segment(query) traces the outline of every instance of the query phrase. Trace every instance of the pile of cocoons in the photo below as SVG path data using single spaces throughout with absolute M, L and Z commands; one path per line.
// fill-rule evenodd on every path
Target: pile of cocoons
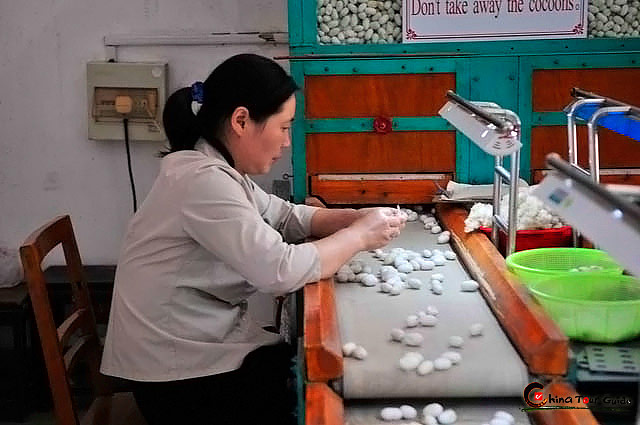
M 529 193 L 529 189 L 521 189 L 518 195 L 517 210 L 517 230 L 556 228 L 565 226 L 560 217 L 547 210 L 541 200 Z M 475 230 L 482 226 L 487 227 L 492 227 L 493 206 L 491 204 L 479 203 L 475 203 L 472 207 L 467 218 L 465 220 L 465 232 L 470 232 Z M 508 218 L 508 196 L 504 196 L 501 201 L 500 212 L 501 217 L 507 222 Z
M 456 412 L 452 409 L 446 409 L 441 403 L 431 403 L 422 408 L 422 417 L 420 422 L 414 421 L 406 425 L 445 425 L 454 424 L 458 418 Z M 413 406 L 407 405 L 402 405 L 399 407 L 386 407 L 381 410 L 379 416 L 383 421 L 416 420 L 418 417 L 418 412 Z M 488 422 L 482 425 L 515 425 L 515 418 L 508 412 L 499 410 L 495 412 L 493 418 Z
M 318 25 L 317 41 L 322 44 L 380 44 L 397 43 L 402 41 L 402 0 L 388 0 L 384 1 L 368 0 L 316 0 L 317 7 L 316 12 Z

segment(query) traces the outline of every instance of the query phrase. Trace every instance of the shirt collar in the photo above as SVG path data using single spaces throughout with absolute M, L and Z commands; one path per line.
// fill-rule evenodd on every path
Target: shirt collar
M 209 157 L 214 157 L 212 158 L 223 160 L 221 161 L 227 162 L 223 155 L 216 149 L 212 146 L 204 139 L 200 138 L 196 143 L 194 147 L 195 150 L 200 152 Z

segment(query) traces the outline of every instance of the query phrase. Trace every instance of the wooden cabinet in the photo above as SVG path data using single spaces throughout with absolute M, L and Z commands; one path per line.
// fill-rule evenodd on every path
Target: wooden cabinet
M 450 179 L 467 183 L 487 183 L 493 180 L 493 158 L 483 152 L 437 115 L 445 100 L 446 90 L 452 90 L 470 100 L 495 102 L 519 114 L 522 122 L 521 176 L 531 182 L 539 181 L 545 169 L 544 156 L 553 150 L 567 156 L 566 116 L 561 110 L 571 102 L 570 88 L 577 87 L 640 106 L 640 38 L 620 39 L 585 39 L 367 45 L 319 45 L 316 41 L 316 9 L 314 0 L 291 0 L 289 4 L 290 70 L 301 89 L 293 135 L 294 199 L 300 203 L 308 194 L 318 196 L 330 203 L 382 203 L 398 195 L 405 203 L 425 202 Z M 605 130 L 600 130 L 602 181 L 636 183 L 640 182 L 640 144 Z M 379 117 L 391 119 L 391 133 L 382 134 L 375 131 L 374 122 Z M 586 134 L 583 127 L 578 131 L 581 146 L 586 144 Z M 581 147 L 581 159 L 585 161 L 586 147 Z M 397 184 L 400 180 L 407 187 L 400 189 Z

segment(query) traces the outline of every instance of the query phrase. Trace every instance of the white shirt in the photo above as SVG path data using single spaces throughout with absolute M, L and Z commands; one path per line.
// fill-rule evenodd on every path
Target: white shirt
M 292 204 L 264 192 L 248 176 L 240 174 L 227 163 L 219 152 L 201 140 L 193 150 L 172 153 L 163 158 L 160 172 L 149 194 L 129 224 L 117 268 L 109 322 L 101 367 L 103 374 L 141 381 L 169 381 L 210 375 L 238 369 L 247 354 L 258 347 L 277 342 L 280 336 L 264 330 L 247 315 L 247 298 L 257 290 L 274 294 L 288 293 L 320 278 L 320 258 L 313 243 L 289 244 L 310 235 L 311 220 L 316 208 Z

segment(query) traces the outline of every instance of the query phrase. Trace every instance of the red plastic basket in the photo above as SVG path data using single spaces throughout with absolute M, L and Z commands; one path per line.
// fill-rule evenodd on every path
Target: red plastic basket
M 530 249 L 552 247 L 568 247 L 572 246 L 572 229 L 570 225 L 557 228 L 526 230 L 518 230 L 516 233 L 516 246 L 515 251 L 521 251 Z M 499 239 L 500 250 L 504 252 L 506 245 L 506 233 L 500 230 Z M 478 229 L 486 234 L 490 239 L 492 229 L 487 227 L 482 226 Z

